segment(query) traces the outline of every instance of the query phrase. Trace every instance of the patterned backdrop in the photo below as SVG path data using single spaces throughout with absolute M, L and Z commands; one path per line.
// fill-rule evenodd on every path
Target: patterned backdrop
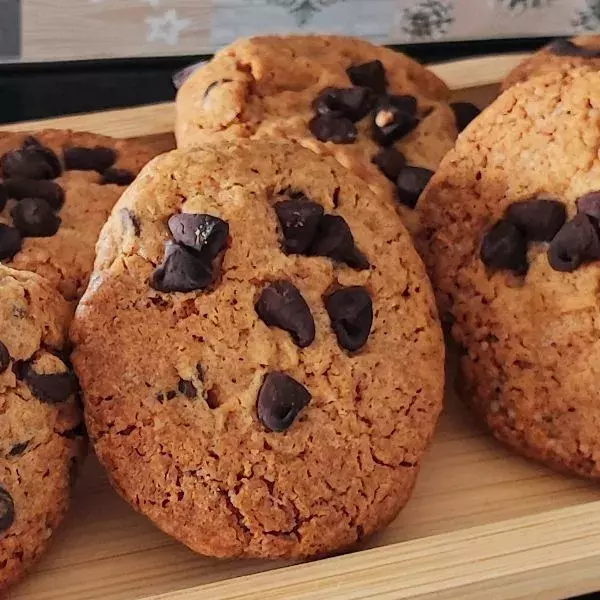
M 547 36 L 600 30 L 600 0 L 21 0 L 0 0 L 0 60 L 42 60 L 208 53 L 240 36 L 269 32 L 328 32 L 358 35 L 382 43 L 421 42 L 501 37 Z

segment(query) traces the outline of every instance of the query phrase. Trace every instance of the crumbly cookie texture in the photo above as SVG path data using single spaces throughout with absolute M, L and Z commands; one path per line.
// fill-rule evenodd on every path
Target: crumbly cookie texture
M 457 134 L 456 116 L 448 103 L 450 94 L 445 84 L 432 73 L 405 55 L 358 39 L 332 36 L 268 36 L 241 40 L 222 50 L 210 62 L 193 73 L 182 86 L 177 97 L 176 135 L 179 147 L 201 146 L 215 135 L 230 140 L 238 138 L 278 138 L 296 141 L 319 154 L 331 156 L 362 178 L 386 201 L 396 204 L 405 223 L 411 229 L 416 226 L 418 215 L 412 210 L 428 178 L 451 147 Z M 375 160 L 386 149 L 395 149 L 397 153 Z M 367 97 L 361 97 L 358 88 L 368 91 Z M 403 168 L 408 172 L 398 179 Z
M 76 396 L 76 380 L 63 356 L 67 328 L 72 312 L 70 305 L 41 277 L 27 272 L 14 270 L 0 265 L 0 404 L 0 591 L 4 589 L 20 577 L 44 549 L 67 509 L 72 478 L 85 449 L 83 419 Z
M 600 35 L 595 36 L 581 36 L 575 37 L 570 40 L 557 40 L 549 44 L 522 62 L 512 70 L 502 83 L 502 88 L 506 90 L 516 83 L 524 81 L 534 76 L 557 72 L 565 73 L 572 69 L 586 66 L 600 71 Z
M 150 163 L 118 203 L 101 234 L 95 272 L 78 308 L 71 333 L 75 346 L 73 360 L 82 385 L 88 428 L 98 456 L 121 495 L 165 531 L 200 553 L 216 556 L 295 557 L 316 555 L 344 548 L 386 525 L 407 502 L 442 404 L 444 347 L 432 292 L 422 264 L 394 210 L 382 204 L 364 182 L 334 161 L 291 143 L 262 141 L 217 144 L 163 155 Z
M 17 269 L 35 272 L 46 278 L 69 300 L 77 300 L 85 289 L 93 264 L 97 237 L 113 206 L 125 188 L 154 153 L 137 142 L 115 139 L 92 133 L 52 130 L 33 133 L 0 133 L 0 260 Z
M 600 244 L 598 237 L 600 210 L 600 120 L 600 73 L 583 69 L 538 77 L 508 89 L 459 139 L 455 149 L 446 157 L 422 198 L 422 209 L 431 228 L 420 239 L 442 312 L 450 313 L 454 322 L 451 333 L 465 351 L 461 360 L 464 397 L 482 417 L 497 437 L 520 452 L 562 470 L 597 479 L 600 475 L 600 448 L 595 422 L 600 418 L 597 391 L 599 382 L 598 299 Z

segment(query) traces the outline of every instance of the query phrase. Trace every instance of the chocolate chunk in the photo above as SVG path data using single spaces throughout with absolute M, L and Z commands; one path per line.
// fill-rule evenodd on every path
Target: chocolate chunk
M 5 185 L 4 184 L 0 182 L 0 211 L 2 211 L 6 205 L 7 200 L 8 196 Z
M 256 311 L 260 318 L 269 326 L 278 327 L 290 333 L 296 345 L 302 348 L 306 347 L 313 342 L 315 335 L 315 327 L 314 320 L 308 305 L 299 291 L 293 284 L 287 281 L 280 280 L 269 284 L 264 288 L 258 301 L 255 306 Z
M 192 381 L 180 379 L 178 386 L 179 392 L 189 398 L 193 399 L 197 397 L 197 391 Z
M 450 104 L 455 116 L 457 131 L 462 132 L 481 112 L 479 108 L 473 104 L 468 102 L 456 102 Z
M 22 237 L 20 232 L 16 228 L 0 223 L 0 260 L 8 260 L 14 257 L 20 250 L 22 246 Z
M 65 195 L 62 187 L 54 181 L 46 180 L 38 180 L 28 179 L 12 178 L 4 180 L 4 184 L 8 197 L 18 200 L 26 198 L 42 198 L 50 205 L 52 209 L 57 210 L 61 208 L 64 202 Z
M 281 432 L 289 428 L 298 414 L 311 401 L 311 394 L 303 385 L 284 373 L 275 371 L 266 375 L 258 395 L 257 412 L 260 420 L 270 431 Z
M 0 340 L 0 374 L 6 371 L 10 363 L 11 358 L 8 350 L 6 346 Z
M 7 152 L 0 160 L 0 170 L 5 179 L 11 178 L 34 179 L 53 179 L 59 176 L 61 172 L 60 163 L 55 153 L 49 148 L 43 146 L 32 137 L 26 139 L 21 148 Z
M 551 241 L 552 239 L 565 223 L 567 216 L 565 205 L 560 201 L 548 199 L 534 199 L 516 202 L 509 206 L 504 217 L 518 227 L 530 241 Z
M 358 121 L 368 114 L 372 107 L 373 103 L 372 92 L 367 88 L 356 87 L 352 88 L 330 88 L 323 90 L 313 103 L 313 107 L 319 115 L 327 115 L 338 118 L 345 117 L 354 122 Z
M 398 197 L 399 202 L 412 209 L 416 206 L 418 199 L 434 174 L 433 171 L 424 168 L 411 166 L 407 166 L 403 168 L 396 181 L 397 185 Z
M 381 94 L 385 93 L 387 86 L 387 82 L 384 65 L 378 60 L 374 60 L 366 63 L 349 67 L 346 71 L 353 85 L 365 87 L 370 89 L 377 94 Z
M 552 53 L 559 56 L 571 56 L 585 58 L 600 58 L 600 48 L 591 48 L 577 45 L 570 40 L 564 39 L 558 39 L 547 46 L 548 50 Z
M 24 237 L 48 237 L 52 236 L 57 232 L 62 219 L 55 215 L 47 201 L 40 198 L 25 198 L 14 206 L 11 212 L 14 224 Z
M 325 307 L 330 317 L 332 326 L 341 347 L 350 351 L 357 351 L 365 344 L 369 336 L 373 319 L 373 309 L 371 297 L 365 287 L 353 286 L 338 290 L 325 299 Z
M 578 212 L 583 213 L 600 220 L 600 191 L 594 191 L 580 197 L 577 201 Z
M 202 253 L 207 259 L 213 259 L 225 248 L 229 231 L 229 224 L 217 217 L 206 214 L 180 213 L 170 217 L 168 225 L 175 241 L 187 247 Z
M 121 186 L 127 186 L 135 180 L 135 174 L 127 169 L 111 168 L 106 169 L 102 174 L 101 184 L 113 184 Z
M 354 124 L 350 119 L 342 117 L 337 117 L 327 114 L 316 116 L 310 121 L 308 126 L 310 131 L 317 139 L 323 142 L 331 142 L 337 144 L 348 144 L 352 143 L 356 140 L 358 133 Z
M 13 457 L 15 457 L 21 455 L 27 448 L 29 444 L 29 441 L 24 441 L 26 442 L 18 443 L 14 444 L 8 454 L 8 456 Z
M 166 245 L 163 263 L 153 272 L 150 282 L 151 287 L 161 292 L 187 292 L 206 289 L 213 281 L 213 268 L 209 258 L 176 243 L 169 241 Z
M 372 136 L 375 142 L 383 146 L 389 146 L 411 132 L 418 125 L 419 120 L 416 116 L 416 110 L 417 106 L 415 97 L 409 96 L 388 96 L 381 99 L 378 104 L 374 113 L 374 117 L 372 129 Z
M 315 238 L 309 249 L 308 254 L 314 256 L 325 256 L 346 264 L 354 269 L 361 270 L 369 268 L 369 263 L 367 259 L 355 246 L 354 239 L 347 223 L 341 216 L 333 215 L 324 215 L 320 221 L 318 230 Z
M 77 381 L 74 374 L 71 372 L 48 374 L 40 374 L 36 372 L 33 363 L 27 362 L 22 365 L 19 376 L 26 383 L 33 395 L 43 402 L 53 404 L 66 401 L 69 397 L 77 391 Z
M 389 147 L 379 152 L 372 160 L 372 161 L 383 173 L 387 178 L 395 182 L 406 163 L 404 155 L 394 147 Z
M 101 173 L 113 165 L 116 160 L 117 155 L 114 149 L 100 146 L 91 148 L 83 147 L 72 147 L 64 149 L 64 159 L 66 169 L 71 170 L 94 171 Z
M 3 532 L 10 528 L 14 521 L 15 517 L 15 509 L 13 500 L 11 495 L 4 487 L 0 486 L 0 532 Z
M 548 257 L 550 264 L 554 270 L 565 272 L 572 272 L 582 264 L 588 261 L 600 259 L 600 238 L 597 225 L 592 218 L 585 214 L 579 213 L 570 221 L 565 224 L 551 241 L 548 253 Z
M 391 107 L 415 117 L 417 116 L 418 104 L 416 97 L 409 95 L 400 95 L 388 94 L 390 95 L 385 95 L 379 98 L 376 108 L 379 110 Z
M 283 246 L 286 253 L 293 254 L 303 254 L 307 252 L 309 247 L 316 235 L 321 218 L 324 213 L 323 207 L 319 204 L 310 200 L 302 194 L 297 197 L 276 203 L 274 207 L 283 233 Z
M 525 237 L 521 231 L 512 223 L 502 218 L 484 235 L 480 250 L 480 258 L 486 267 L 497 270 L 505 269 L 514 271 L 518 274 L 525 274 L 527 270 L 527 242 Z

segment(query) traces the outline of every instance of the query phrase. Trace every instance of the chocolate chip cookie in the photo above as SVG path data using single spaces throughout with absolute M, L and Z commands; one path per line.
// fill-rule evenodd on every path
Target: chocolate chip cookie
M 362 180 L 332 159 L 284 141 L 255 140 L 211 145 L 164 155 L 151 162 L 117 204 L 99 239 L 96 268 L 76 313 L 71 335 L 75 343 L 73 361 L 81 381 L 89 431 L 99 457 L 121 495 L 165 531 L 200 553 L 216 556 L 295 557 L 316 555 L 345 548 L 389 523 L 408 499 L 442 404 L 444 348 L 432 292 L 423 267 L 394 209 L 383 204 Z
M 600 370 L 599 305 L 598 286 L 600 279 L 600 96 L 600 73 L 590 69 L 539 76 L 506 91 L 460 138 L 455 149 L 447 156 L 421 199 L 424 217 L 432 227 L 423 233 L 422 244 L 443 311 L 451 314 L 453 336 L 464 350 L 461 363 L 463 395 L 500 439 L 520 452 L 557 468 L 593 478 L 600 478 L 600 439 L 598 435 Z
M 574 68 L 586 66 L 600 71 L 600 35 L 594 36 L 579 36 L 569 40 L 559 39 L 549 44 L 528 58 L 511 71 L 502 84 L 503 89 L 507 89 L 516 83 L 526 80 L 534 76 L 554 72 L 566 72 Z
M 85 447 L 83 420 L 77 398 L 77 382 L 64 355 L 67 328 L 72 312 L 70 305 L 43 278 L 31 273 L 16 270 L 0 265 L 0 402 L 2 406 L 0 423 L 0 591 L 4 589 L 21 576 L 43 550 L 67 510 L 71 481 Z
M 83 293 L 94 262 L 94 246 L 100 230 L 116 201 L 144 164 L 152 157 L 152 153 L 140 144 L 89 133 L 49 130 L 33 134 L 17 133 L 0 133 L 0 260 L 17 269 L 36 272 L 46 278 L 69 300 L 75 300 Z
M 411 228 L 418 217 L 413 211 L 420 193 L 444 155 L 452 146 L 457 134 L 456 109 L 461 127 L 467 114 L 464 103 L 451 107 L 448 103 L 450 94 L 445 84 L 432 73 L 406 56 L 358 39 L 328 36 L 268 36 L 239 41 L 217 53 L 214 59 L 194 72 L 180 88 L 177 98 L 176 135 L 179 147 L 202 145 L 214 135 L 224 139 L 272 137 L 296 141 L 320 154 L 333 156 L 340 163 L 361 177 L 387 201 L 398 206 L 405 223 Z

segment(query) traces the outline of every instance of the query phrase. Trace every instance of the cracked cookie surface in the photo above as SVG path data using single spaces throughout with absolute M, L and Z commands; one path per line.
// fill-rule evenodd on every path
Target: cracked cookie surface
M 37 275 L 0 266 L 0 414 L 0 589 L 4 589 L 20 577 L 45 548 L 53 531 L 61 521 L 68 507 L 71 480 L 85 448 L 82 414 L 76 396 L 76 383 L 67 363 L 61 358 L 72 308 L 45 280 Z
M 100 236 L 95 272 L 78 308 L 71 333 L 75 344 L 73 359 L 83 390 L 88 428 L 97 453 L 121 495 L 165 531 L 200 553 L 217 556 L 296 557 L 317 555 L 344 548 L 386 525 L 407 502 L 442 404 L 444 347 L 430 285 L 408 234 L 393 209 L 383 206 L 364 182 L 328 157 L 321 157 L 295 144 L 269 141 L 240 142 L 171 153 L 153 160 L 121 199 Z M 174 287 L 192 289 L 184 292 L 158 291 Z
M 509 89 L 460 137 L 422 197 L 422 209 L 432 227 L 420 239 L 442 312 L 450 312 L 453 318 L 452 335 L 465 350 L 461 360 L 463 398 L 472 405 L 499 439 L 526 455 L 559 469 L 594 478 L 600 477 L 600 448 L 597 429 L 600 412 L 598 397 L 600 346 L 598 332 L 600 265 L 597 260 L 600 175 L 600 104 L 597 92 L 600 87 L 600 73 L 586 69 L 537 77 Z

